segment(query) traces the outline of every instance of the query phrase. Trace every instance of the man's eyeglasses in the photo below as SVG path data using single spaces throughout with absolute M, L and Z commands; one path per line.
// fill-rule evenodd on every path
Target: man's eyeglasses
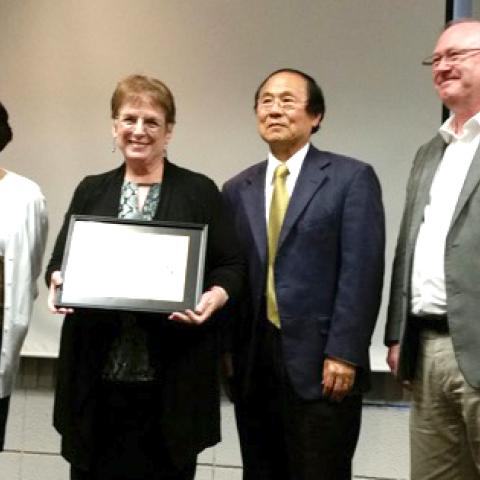
M 434 68 L 438 68 L 442 60 L 448 65 L 452 65 L 460 63 L 470 56 L 475 54 L 480 53 L 480 48 L 468 48 L 464 49 L 449 50 L 443 54 L 434 54 L 424 59 L 421 63 L 426 66 L 431 66 Z
M 273 109 L 276 104 L 279 108 L 284 111 L 292 111 L 307 103 L 306 101 L 301 101 L 293 97 L 288 96 L 286 97 L 282 97 L 266 96 L 258 100 L 257 107 L 258 108 L 264 111 L 269 111 Z

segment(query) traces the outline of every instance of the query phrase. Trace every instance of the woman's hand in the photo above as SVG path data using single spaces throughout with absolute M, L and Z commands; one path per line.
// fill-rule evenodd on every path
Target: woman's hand
M 47 304 L 49 309 L 51 313 L 58 314 L 69 314 L 75 311 L 71 308 L 62 308 L 64 307 L 57 308 L 55 304 L 56 292 L 57 289 L 63 282 L 62 276 L 60 271 L 54 271 L 51 276 L 51 280 L 49 290 Z
M 193 311 L 188 309 L 183 312 L 173 312 L 168 319 L 190 324 L 201 324 L 207 320 L 214 312 L 222 307 L 227 301 L 229 297 L 226 291 L 222 287 L 214 286 L 210 289 L 202 294 L 200 301 Z

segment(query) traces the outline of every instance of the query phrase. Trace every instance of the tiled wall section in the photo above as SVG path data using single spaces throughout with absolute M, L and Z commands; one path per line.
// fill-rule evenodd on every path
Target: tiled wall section
M 22 360 L 22 365 L 15 392 L 12 397 L 7 431 L 6 450 L 0 456 L 0 479 L 19 480 L 69 480 L 69 467 L 59 454 L 59 437 L 51 425 L 55 368 L 55 360 L 26 358 Z M 404 404 L 401 391 L 397 389 L 388 376 L 377 375 L 375 379 L 375 387 L 365 402 L 361 435 L 354 462 L 354 479 L 408 480 L 408 409 Z M 223 440 L 220 444 L 203 452 L 199 457 L 199 463 L 196 480 L 240 480 L 242 473 L 233 409 L 226 399 L 222 404 L 222 418 Z

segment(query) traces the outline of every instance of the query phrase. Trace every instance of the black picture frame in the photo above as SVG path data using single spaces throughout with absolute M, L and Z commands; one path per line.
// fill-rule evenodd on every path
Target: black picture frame
M 63 284 L 57 289 L 56 306 L 71 308 L 88 308 L 167 313 L 192 309 L 196 306 L 202 293 L 208 230 L 208 226 L 203 224 L 134 220 L 84 215 L 71 215 L 62 265 Z

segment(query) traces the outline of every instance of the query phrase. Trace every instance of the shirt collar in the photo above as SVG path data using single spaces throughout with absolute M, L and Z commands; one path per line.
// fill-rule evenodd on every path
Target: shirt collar
M 464 124 L 463 128 L 463 132 L 460 134 L 455 133 L 453 129 L 453 123 L 455 118 L 454 114 L 450 117 L 443 123 L 439 129 L 439 133 L 443 138 L 446 143 L 450 143 L 452 140 L 467 139 L 471 138 L 480 132 L 480 112 L 479 112 L 473 116 Z
M 310 142 L 308 142 L 294 154 L 285 162 L 282 162 L 273 155 L 271 151 L 268 154 L 268 160 L 266 176 L 269 184 L 273 183 L 273 178 L 274 172 L 277 166 L 281 164 L 287 165 L 289 172 L 289 177 L 296 178 L 298 177 L 302 165 L 310 146 Z

